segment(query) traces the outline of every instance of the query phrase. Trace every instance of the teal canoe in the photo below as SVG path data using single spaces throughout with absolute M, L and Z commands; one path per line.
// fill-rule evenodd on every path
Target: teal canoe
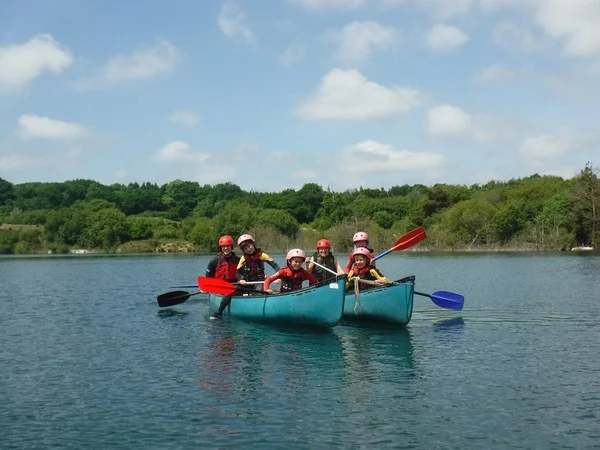
M 231 303 L 223 312 L 224 317 L 228 316 L 263 322 L 274 322 L 280 324 L 296 324 L 329 327 L 337 325 L 342 317 L 345 295 L 346 277 L 341 277 L 336 280 L 284 294 L 237 296 L 232 297 Z M 212 312 L 218 308 L 223 297 L 222 295 L 210 294 L 208 298 Z
M 356 296 L 354 292 L 348 292 L 345 297 L 343 316 L 343 320 L 360 320 L 382 322 L 404 325 L 408 324 L 411 318 L 413 309 L 414 291 L 415 276 L 410 276 L 386 285 L 378 287 L 362 290 Z

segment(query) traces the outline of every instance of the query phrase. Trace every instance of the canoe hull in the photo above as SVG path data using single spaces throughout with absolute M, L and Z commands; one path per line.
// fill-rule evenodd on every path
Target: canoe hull
M 410 276 L 397 281 L 392 285 L 388 285 L 381 287 L 376 287 L 361 291 L 357 298 L 353 292 L 349 292 L 345 297 L 343 317 L 344 320 L 358 320 L 391 323 L 401 325 L 407 325 L 410 321 L 412 316 L 414 295 L 414 288 L 415 276 Z
M 223 312 L 224 317 L 230 316 L 254 321 L 267 322 L 275 322 L 281 324 L 296 324 L 329 327 L 337 325 L 341 319 L 345 300 L 344 296 L 346 283 L 346 278 L 342 277 L 336 281 L 284 294 L 270 295 L 233 296 L 230 304 Z M 210 293 L 209 300 L 210 306 L 213 311 L 218 309 L 223 296 Z

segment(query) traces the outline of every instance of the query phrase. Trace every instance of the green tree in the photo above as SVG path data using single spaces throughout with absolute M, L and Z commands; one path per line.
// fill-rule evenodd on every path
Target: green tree
M 600 181 L 598 177 L 599 169 L 595 168 L 588 162 L 585 167 L 576 178 L 576 183 L 573 190 L 574 200 L 574 212 L 577 223 L 576 230 L 576 237 L 578 241 L 597 246 L 600 239 Z
M 183 181 L 178 179 L 165 185 L 162 202 L 178 219 L 182 219 L 191 214 L 197 203 L 200 192 L 200 185 L 196 182 Z
M 390 229 L 394 223 L 395 219 L 393 215 L 387 211 L 379 210 L 374 213 L 372 218 L 374 222 L 378 224 L 381 227 L 385 229 Z
M 482 243 L 487 244 L 491 243 L 492 238 L 491 233 L 491 222 L 497 209 L 483 197 L 479 197 L 457 203 L 443 214 L 441 223 L 445 234 L 446 244 L 451 246 L 462 245 L 471 245 L 479 240 Z
M 0 254 L 10 254 L 14 253 L 14 248 L 16 244 L 19 240 L 18 231 L 9 230 L 0 230 Z
M 502 243 L 506 243 L 515 235 L 522 230 L 527 220 L 524 211 L 524 202 L 519 200 L 510 200 L 498 208 L 492 219 L 492 225 L 497 237 Z
M 15 198 L 14 193 L 14 188 L 13 184 L 4 179 L 0 177 L 0 207 L 6 205 Z
M 345 200 L 343 195 L 330 191 L 325 195 L 321 209 L 317 213 L 314 223 L 314 226 L 319 230 L 324 231 L 341 222 L 350 217 L 352 212 Z
M 244 233 L 246 233 L 255 225 L 257 217 L 257 209 L 249 205 L 234 200 L 227 203 L 218 214 L 214 216 L 213 221 L 215 228 L 220 235 L 227 234 L 233 236 L 238 236 Z
M 156 221 L 151 218 L 147 217 L 133 216 L 128 216 L 126 219 L 127 227 L 129 231 L 129 237 L 133 240 L 139 240 L 150 239 L 153 235 L 153 231 Z
M 260 226 L 276 230 L 280 233 L 291 238 L 295 238 L 300 228 L 298 221 L 291 215 L 284 211 L 273 209 L 263 209 L 258 215 L 254 226 Z
M 189 241 L 196 245 L 202 250 L 206 251 L 213 250 L 217 250 L 217 244 L 219 236 L 211 219 L 204 217 L 196 219 L 196 223 L 192 229 L 188 237 Z
M 88 223 L 81 241 L 85 247 L 92 248 L 112 249 L 129 239 L 125 214 L 113 207 L 92 212 L 89 217 L 90 221 Z

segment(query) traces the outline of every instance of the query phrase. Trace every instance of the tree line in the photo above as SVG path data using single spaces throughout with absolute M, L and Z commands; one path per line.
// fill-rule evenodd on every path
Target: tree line
M 278 192 L 249 192 L 232 183 L 205 185 L 190 181 L 176 180 L 160 186 L 152 183 L 139 183 L 105 185 L 93 180 L 79 179 L 60 182 L 31 182 L 14 184 L 0 177 L 0 254 L 65 253 L 77 248 L 106 252 L 215 251 L 219 235 L 228 234 L 235 237 L 248 232 L 255 235 L 258 245 L 271 252 L 282 252 L 292 247 L 312 249 L 319 238 L 329 238 L 337 251 L 349 251 L 352 246 L 351 238 L 355 231 L 367 231 L 371 239 L 370 245 L 379 250 L 387 249 L 397 237 L 418 226 L 426 228 L 428 237 L 419 247 L 434 250 L 525 250 L 546 251 L 565 250 L 582 243 L 596 247 L 600 237 L 600 191 L 599 170 L 589 163 L 572 179 L 534 174 L 526 178 L 467 185 L 436 184 L 430 187 L 421 184 L 392 186 L 389 190 L 361 188 L 335 192 L 314 183 L 306 183 L 300 190 L 288 189 Z

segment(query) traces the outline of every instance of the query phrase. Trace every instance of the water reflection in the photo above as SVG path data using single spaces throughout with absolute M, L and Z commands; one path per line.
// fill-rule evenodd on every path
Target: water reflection
M 329 329 L 268 326 L 235 320 L 227 321 L 210 322 L 202 345 L 198 350 L 197 380 L 203 408 L 197 411 L 204 417 L 203 423 L 208 426 L 201 431 L 206 438 L 217 439 L 225 433 L 231 444 L 232 435 L 247 432 L 254 425 L 269 424 L 277 428 L 287 442 L 296 439 L 298 431 L 291 425 L 299 420 L 304 421 L 304 416 L 300 411 L 310 410 L 337 389 L 342 378 L 342 353 L 340 338 Z M 239 435 L 240 445 L 249 438 Z M 318 406 L 317 410 L 326 413 L 327 409 Z M 330 392 L 327 396 L 322 395 L 324 390 Z
M 259 437 L 246 434 L 255 426 L 269 426 L 271 441 L 293 442 L 302 440 L 306 429 L 319 430 L 330 437 L 330 445 L 352 446 L 354 442 L 365 441 L 365 436 L 355 436 L 351 423 L 361 423 L 361 429 L 389 421 L 385 411 L 390 402 L 404 401 L 418 395 L 413 383 L 415 378 L 414 355 L 411 333 L 407 328 L 352 325 L 323 329 L 269 326 L 233 320 L 208 323 L 202 346 L 198 348 L 197 382 L 203 407 L 198 410 L 204 425 L 202 435 L 207 439 L 220 439 L 226 434 L 230 445 L 245 444 Z
M 181 316 L 181 317 L 185 316 L 189 314 L 189 311 L 178 310 L 176 309 L 169 308 L 167 309 L 161 309 L 157 311 L 157 316 L 160 318 L 176 317 Z

